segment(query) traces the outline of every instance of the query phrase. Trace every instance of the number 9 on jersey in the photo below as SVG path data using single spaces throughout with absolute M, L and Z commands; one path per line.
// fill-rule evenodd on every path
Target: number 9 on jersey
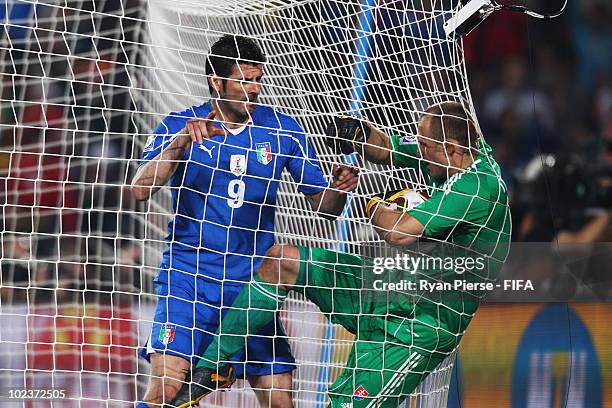
M 231 197 L 227 199 L 228 206 L 232 208 L 239 208 L 244 204 L 245 185 L 244 181 L 240 179 L 235 179 L 230 181 L 228 185 L 228 196 Z

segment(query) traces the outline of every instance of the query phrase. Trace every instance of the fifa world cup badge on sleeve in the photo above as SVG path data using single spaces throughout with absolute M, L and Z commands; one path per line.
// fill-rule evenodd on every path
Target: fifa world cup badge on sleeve
M 147 140 L 143 149 L 143 152 L 147 152 L 153 150 L 156 136 L 154 135 L 150 135 Z
M 175 325 L 165 324 L 161 327 L 159 335 L 159 339 L 162 343 L 162 344 L 166 345 L 172 342 L 174 338 L 175 330 Z
M 262 143 L 256 143 L 257 160 L 261 163 L 261 164 L 266 165 L 272 161 L 272 157 L 271 146 L 269 142 L 266 142 Z
M 416 136 L 412 135 L 404 135 L 406 136 L 402 136 L 399 140 L 399 144 L 401 145 L 405 145 L 416 144 L 418 143 Z

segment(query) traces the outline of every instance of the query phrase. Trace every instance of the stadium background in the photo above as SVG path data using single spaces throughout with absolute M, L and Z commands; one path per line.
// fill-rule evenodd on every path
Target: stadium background
M 545 194 L 522 196 L 520 175 L 536 153 L 552 153 L 561 162 L 580 159 L 585 168 L 596 154 L 612 160 L 612 6 L 608 1 L 570 1 L 566 13 L 553 21 L 535 21 L 516 14 L 500 13 L 490 18 L 465 40 L 465 53 L 469 82 L 477 113 L 487 141 L 492 145 L 511 190 L 516 242 L 550 242 L 559 229 L 577 231 L 594 216 L 589 210 L 601 203 L 590 203 L 582 209 L 563 207 L 569 199 L 550 203 L 550 211 L 540 212 Z M 572 407 L 612 407 L 612 355 L 610 317 L 612 310 L 611 304 L 593 297 L 569 304 L 497 303 L 493 299 L 480 310 L 463 342 L 450 395 L 450 405 L 471 407 L 488 406 L 527 406 L 523 398 L 535 389 L 541 394 L 536 401 L 548 401 L 546 406 L 563 406 L 564 383 L 568 376 L 582 375 L 582 398 L 567 404 Z M 35 368 L 79 367 L 84 370 L 105 371 L 110 363 L 115 373 L 133 370 L 122 356 L 131 354 L 133 324 L 126 323 L 132 311 L 126 308 L 126 320 L 119 319 L 111 326 L 107 319 L 111 314 L 103 306 L 91 311 L 91 320 L 71 319 L 70 309 L 46 311 L 42 305 L 37 311 L 36 333 L 11 334 L 13 341 L 35 335 L 39 342 L 26 351 L 37 356 Z M 28 298 L 31 308 L 57 298 L 59 307 L 72 296 L 71 287 L 27 289 L 28 269 L 18 262 L 2 262 L 4 288 L 0 287 L 0 296 L 3 312 L 0 328 L 23 325 L 18 313 L 5 312 L 22 308 Z M 63 217 L 64 225 L 85 230 L 84 221 L 111 232 L 124 224 L 112 211 L 118 210 L 122 180 L 113 180 L 113 175 L 124 174 L 122 162 L 105 162 L 105 180 L 98 179 L 104 198 L 101 202 L 87 204 L 94 208 L 83 222 L 80 211 L 51 212 L 42 218 L 39 228 L 52 230 L 56 217 Z M 0 196 L 2 204 L 19 203 L 23 207 L 33 202 L 34 182 L 16 182 L 4 176 L 18 170 L 10 166 L 28 167 L 26 155 L 20 163 L 9 161 L 13 140 L 3 127 L 0 131 L 0 174 L 3 178 Z M 112 274 L 103 267 L 88 270 L 87 283 L 98 285 L 95 300 L 105 305 L 103 290 L 122 286 L 121 276 L 138 276 L 139 254 L 118 242 L 123 265 L 135 265 Z M 101 55 L 97 63 L 82 63 L 70 68 L 77 76 L 91 82 L 99 81 L 115 68 L 109 61 L 121 59 L 120 55 Z M 12 100 L 15 87 L 10 78 L 10 66 L 27 71 L 29 61 L 3 51 L 2 100 Z M 111 128 L 120 133 L 132 126 L 128 115 L 115 115 L 109 120 L 91 110 L 89 130 Z M 66 112 L 45 110 L 33 103 L 24 115 L 30 123 L 62 121 Z M 87 154 L 108 157 L 125 150 L 125 141 L 118 138 L 107 145 L 89 140 Z M 59 338 L 68 343 L 89 343 L 81 352 L 89 358 L 70 360 L 70 351 L 48 345 Z M 3 225 L 23 229 L 32 216 L 30 211 L 10 213 L 3 211 Z M 83 160 L 74 178 L 85 180 L 101 170 Z M 9 19 L 27 21 L 32 12 L 31 5 L 25 5 L 13 8 Z M 569 348 L 586 356 L 581 369 L 569 370 Z M 63 192 L 66 208 L 80 199 L 79 184 Z M 549 188 L 562 196 L 575 194 L 565 179 Z M 121 6 L 136 13 L 138 7 L 130 8 L 131 2 L 105 1 L 104 6 L 108 12 Z M 2 250 L 26 261 L 32 256 L 16 245 Z M 130 101 L 127 93 L 113 96 L 115 105 L 129 111 Z M 12 351 L 5 335 L 0 351 L 0 365 Z M 557 2 L 531 1 L 532 8 L 555 9 Z M 23 134 L 23 142 L 36 146 L 38 133 Z M 73 88 L 78 97 L 95 101 L 87 89 Z M 2 124 L 11 124 L 10 111 L 3 102 Z M 28 38 L 27 28 L 13 29 L 12 37 Z M 87 53 L 92 47 L 84 41 L 77 43 L 77 52 Z M 58 201 L 51 191 L 40 200 L 54 203 Z M 55 273 L 42 267 L 34 273 L 42 275 Z M 61 323 L 49 317 L 56 313 L 65 317 Z M 5 2 L 0 2 L 0 17 L 5 18 Z M 58 179 L 61 175 L 45 174 L 45 180 Z M 52 164 L 54 157 L 50 153 L 45 164 Z M 130 279 L 130 285 L 140 286 L 140 282 Z M 38 245 L 43 256 L 48 248 Z M 27 97 L 34 101 L 40 96 L 31 94 Z M 607 236 L 599 239 L 609 242 L 612 232 Z M 138 32 L 125 27 L 126 34 Z M 66 251 L 74 247 L 66 241 Z M 84 256 L 77 249 L 74 257 Z M 67 274 L 80 272 L 63 270 Z M 39 357 L 49 353 L 49 359 Z

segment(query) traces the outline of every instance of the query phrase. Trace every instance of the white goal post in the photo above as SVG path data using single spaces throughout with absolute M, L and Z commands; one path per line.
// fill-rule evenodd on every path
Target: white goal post
M 277 241 L 344 250 L 369 255 L 387 250 L 364 218 L 363 199 L 383 189 L 421 183 L 419 174 L 358 162 L 355 156 L 334 156 L 323 140 L 324 127 L 336 113 L 359 112 L 389 134 L 414 134 L 419 116 L 430 104 L 447 100 L 460 101 L 473 110 L 460 42 L 448 40 L 441 25 L 458 5 L 456 1 L 438 0 L 387 1 L 383 0 L 6 0 L 0 4 L 4 30 L 0 34 L 1 115 L 0 134 L 1 271 L 0 280 L 0 388 L 65 390 L 66 397 L 78 406 L 128 406 L 143 395 L 149 366 L 136 355 L 149 333 L 155 299 L 152 282 L 166 244 L 167 222 L 174 215 L 169 190 L 164 188 L 143 206 L 133 201 L 128 188 L 148 136 L 167 113 L 204 102 L 209 96 L 205 71 L 206 52 L 223 33 L 240 34 L 256 38 L 268 56 L 261 103 L 295 116 L 311 139 L 326 175 L 334 162 L 350 162 L 362 167 L 360 186 L 339 220 L 332 222 L 314 215 L 288 175 L 284 174 L 277 204 Z M 352 341 L 349 332 L 328 323 L 313 304 L 293 295 L 282 315 L 298 366 L 294 383 L 295 407 L 323 407 L 326 388 L 342 369 Z M 454 359 L 454 353 L 420 385 L 405 406 L 445 407 Z M 239 382 L 229 391 L 207 399 L 202 406 L 256 407 L 256 399 L 247 385 Z

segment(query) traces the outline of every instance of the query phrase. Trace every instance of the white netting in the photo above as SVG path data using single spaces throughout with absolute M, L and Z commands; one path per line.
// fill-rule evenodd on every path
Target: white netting
M 148 134 L 167 113 L 203 102 L 209 96 L 204 71 L 206 52 L 223 32 L 257 37 L 268 58 L 261 101 L 297 118 L 311 137 L 326 174 L 339 157 L 331 156 L 320 135 L 334 112 L 360 111 L 387 133 L 414 133 L 420 112 L 433 102 L 452 99 L 471 104 L 460 45 L 445 40 L 442 28 L 443 17 L 456 5 L 446 1 L 222 1 L 118 0 L 33 2 L 9 0 L 0 3 L 4 24 L 0 39 L 0 58 L 2 81 L 0 155 L 2 218 L 2 249 L 0 287 L 0 385 L 9 387 L 63 389 L 83 406 L 122 406 L 142 395 L 148 366 L 135 355 L 148 336 L 154 301 L 152 283 L 165 243 L 164 238 L 172 208 L 169 190 L 161 190 L 144 206 L 136 205 L 127 190 Z M 363 197 L 387 187 L 402 187 L 407 179 L 418 183 L 418 174 L 362 163 L 363 169 L 359 194 L 341 220 L 335 223 L 314 216 L 288 176 L 284 175 L 277 204 L 276 241 L 346 249 L 367 255 L 379 251 L 380 243 L 363 217 Z M 297 406 L 323 406 L 325 387 L 340 371 L 349 350 L 350 336 L 341 328 L 329 325 L 310 303 L 292 297 L 283 316 L 299 366 L 294 385 Z M 452 365 L 447 365 L 420 387 L 412 402 L 421 406 L 444 406 Z M 239 384 L 231 391 L 209 401 L 230 406 L 255 406 L 253 393 Z

